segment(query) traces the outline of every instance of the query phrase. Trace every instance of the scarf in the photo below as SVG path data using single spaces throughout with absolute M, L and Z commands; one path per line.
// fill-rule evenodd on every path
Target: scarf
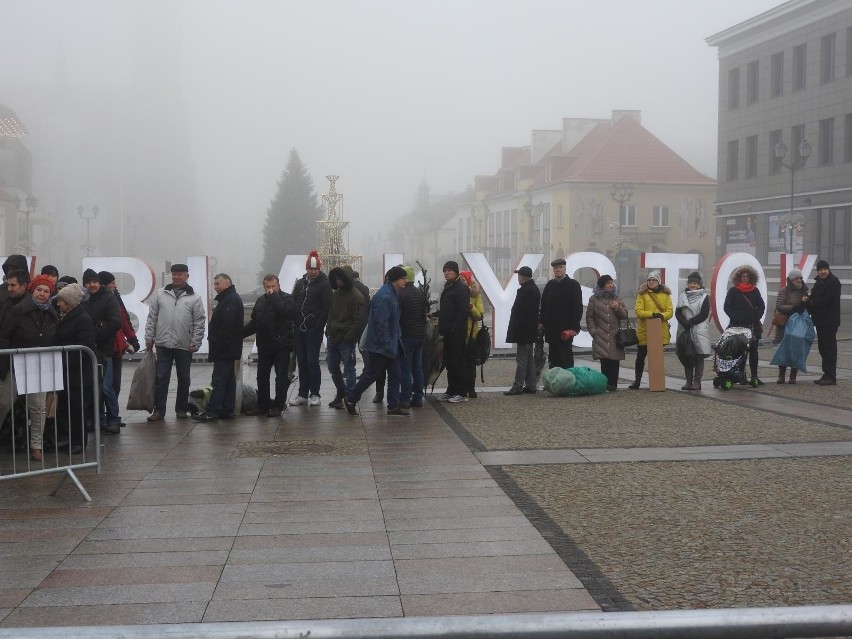
M 744 294 L 751 292 L 755 289 L 755 285 L 750 283 L 737 283 L 735 286 L 737 290 Z
M 597 285 L 594 286 L 592 295 L 601 298 L 606 299 L 610 299 L 614 300 L 618 295 L 617 286 L 613 287 L 612 291 L 607 291 L 598 287 Z
M 36 300 L 33 296 L 32 300 L 35 306 L 42 311 L 48 311 L 51 306 L 50 300 L 44 303 L 40 303 L 36 301 Z

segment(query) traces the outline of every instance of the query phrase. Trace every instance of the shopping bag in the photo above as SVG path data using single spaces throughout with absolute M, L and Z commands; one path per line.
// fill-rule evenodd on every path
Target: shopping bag
M 152 414 L 154 408 L 155 394 L 156 368 L 156 357 L 152 350 L 148 350 L 139 364 L 133 376 L 126 406 L 127 410 L 144 410 Z
M 785 326 L 784 335 L 770 362 L 773 366 L 788 366 L 808 373 L 806 365 L 808 355 L 815 336 L 815 331 L 813 323 L 808 312 L 792 313 Z

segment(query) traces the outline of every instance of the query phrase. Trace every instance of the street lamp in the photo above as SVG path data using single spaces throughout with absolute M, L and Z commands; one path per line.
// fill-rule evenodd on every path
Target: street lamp
M 627 244 L 627 241 L 623 234 L 622 210 L 631 199 L 634 194 L 635 190 L 632 185 L 620 183 L 622 184 L 612 184 L 610 192 L 611 197 L 618 205 L 618 209 L 617 213 L 618 219 L 617 225 L 618 231 L 618 235 L 615 241 L 617 268 L 616 279 L 620 287 L 622 283 L 618 277 L 619 273 L 621 260 L 621 254 L 624 248 Z
M 137 216 L 126 215 L 126 224 L 131 227 L 133 235 L 132 236 L 132 241 L 130 253 L 132 257 L 137 255 L 137 229 L 144 223 L 144 216 L 140 214 Z
M 801 231 L 805 225 L 805 219 L 803 215 L 794 213 L 794 179 L 796 170 L 803 168 L 811 152 L 812 146 L 803 138 L 798 148 L 799 154 L 798 158 L 794 158 L 789 164 L 783 161 L 788 149 L 787 145 L 783 141 L 779 141 L 774 148 L 774 153 L 779 165 L 789 169 L 791 181 L 790 186 L 790 210 L 781 218 L 779 226 L 781 230 L 786 232 L 788 237 L 788 253 L 793 254 L 792 245 L 793 231 Z
M 24 213 L 26 220 L 24 241 L 19 242 L 19 250 L 26 255 L 30 255 L 32 248 L 31 235 L 30 216 L 36 209 L 39 203 L 38 198 L 33 195 L 28 195 L 23 202 L 26 207 L 25 209 L 19 208 L 22 203 L 20 197 L 16 197 L 15 203 L 18 213 Z
M 82 244 L 80 248 L 86 251 L 87 257 L 92 255 L 95 246 L 91 243 L 90 226 L 91 221 L 97 217 L 99 212 L 99 209 L 97 205 L 93 206 L 90 212 L 92 214 L 87 213 L 83 206 L 81 204 L 77 209 L 78 214 L 86 223 L 86 243 Z

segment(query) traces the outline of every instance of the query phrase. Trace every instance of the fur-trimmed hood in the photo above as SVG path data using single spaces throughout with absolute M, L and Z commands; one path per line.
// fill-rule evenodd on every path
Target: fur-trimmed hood
M 735 285 L 739 283 L 740 278 L 743 273 L 747 273 L 749 277 L 749 283 L 756 286 L 759 281 L 759 275 L 755 268 L 748 265 L 743 265 L 734 270 L 731 276 L 731 285 Z

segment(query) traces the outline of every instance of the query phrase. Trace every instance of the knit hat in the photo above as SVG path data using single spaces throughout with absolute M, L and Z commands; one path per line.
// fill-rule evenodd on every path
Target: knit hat
M 647 279 L 654 279 L 658 281 L 658 282 L 662 282 L 660 271 L 656 270 L 653 270 L 648 273 Z
M 320 269 L 322 265 L 318 252 L 315 250 L 311 250 L 306 261 L 306 269 Z
M 59 276 L 59 272 L 57 268 L 53 265 L 48 264 L 41 268 L 41 274 L 45 275 L 49 275 L 58 278 Z
M 44 285 L 48 287 L 52 296 L 55 291 L 55 287 L 52 279 L 48 275 L 40 274 L 31 280 L 29 284 L 28 289 L 30 293 L 34 292 L 35 288 L 40 285 Z
M 798 277 L 803 277 L 803 274 L 801 270 L 797 268 L 791 268 L 787 274 L 787 278 L 791 280 Z
M 824 260 L 819 260 L 816 264 L 816 270 L 825 269 L 829 269 L 830 267 L 828 262 Z
M 403 268 L 406 272 L 406 279 L 408 283 L 413 283 L 415 280 L 415 271 L 411 265 L 403 265 Z
M 407 275 L 405 269 L 399 266 L 394 266 L 389 269 L 386 275 L 386 281 L 391 283 L 396 281 L 400 279 L 406 279 Z
M 58 292 L 57 297 L 72 306 L 76 306 L 81 303 L 84 294 L 82 288 L 77 283 L 70 283 Z
M 68 275 L 59 278 L 58 283 L 69 284 L 74 284 L 78 283 L 77 279 L 72 276 Z
M 691 283 L 693 282 L 697 283 L 701 286 L 703 286 L 701 275 L 697 271 L 693 271 L 688 275 L 687 279 L 687 283 Z
M 100 271 L 98 275 L 100 283 L 105 286 L 115 281 L 115 276 L 111 273 L 107 271 Z
M 100 282 L 100 280 L 97 272 L 90 268 L 85 270 L 84 274 L 82 279 L 84 284 L 94 280 Z
M 446 262 L 443 267 L 441 271 L 449 270 L 453 271 L 457 274 L 459 274 L 459 266 L 457 262 L 452 260 Z
M 468 286 L 470 286 L 472 281 L 473 275 L 471 271 L 461 271 L 463 272 L 459 272 L 460 276 L 464 278 Z
M 600 276 L 597 282 L 597 286 L 599 289 L 603 289 L 605 285 L 613 280 L 612 276 L 605 274 Z

